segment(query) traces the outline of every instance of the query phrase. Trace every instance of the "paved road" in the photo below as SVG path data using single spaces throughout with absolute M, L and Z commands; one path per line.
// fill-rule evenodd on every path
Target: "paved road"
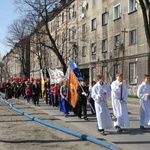
M 144 130 L 139 129 L 139 100 L 137 99 L 129 99 L 128 109 L 130 120 L 130 128 L 124 128 L 123 133 L 116 133 L 115 129 L 114 128 L 109 130 L 107 130 L 108 135 L 107 136 L 103 136 L 98 132 L 97 131 L 96 127 L 97 123 L 96 118 L 93 114 L 92 116 L 89 107 L 88 110 L 88 115 L 89 121 L 84 121 L 83 119 L 79 119 L 75 116 L 74 116 L 72 112 L 70 112 L 70 116 L 68 118 L 64 117 L 62 112 L 59 111 L 59 108 L 51 107 L 45 104 L 44 104 L 42 100 L 40 100 L 40 107 L 36 106 L 32 106 L 46 113 L 59 119 L 64 120 L 67 124 L 75 126 L 83 131 L 82 133 L 86 134 L 93 137 L 103 140 L 116 146 L 120 149 L 125 150 L 141 150 L 141 149 L 145 150 L 149 150 L 150 148 L 150 133 L 149 135 L 150 129 L 148 128 Z M 111 104 L 110 101 L 108 102 L 109 106 L 110 112 L 112 112 Z

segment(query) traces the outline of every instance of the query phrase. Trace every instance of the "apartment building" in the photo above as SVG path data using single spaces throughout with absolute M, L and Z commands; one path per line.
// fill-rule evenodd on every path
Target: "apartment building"
M 48 25 L 52 36 L 55 42 L 57 47 L 65 62 L 67 64 L 68 60 L 70 59 L 76 62 L 82 73 L 87 79 L 87 83 L 90 84 L 92 80 L 96 80 L 96 74 L 103 74 L 107 83 L 111 83 L 115 78 L 116 72 L 123 72 L 124 77 L 132 93 L 134 95 L 138 85 L 142 82 L 144 74 L 148 73 L 148 64 L 149 60 L 148 56 L 149 50 L 144 28 L 144 23 L 141 8 L 137 0 L 100 0 L 102 1 L 94 0 L 61 0 L 60 2 L 50 14 L 50 17 Z M 45 33 L 46 29 L 43 23 L 41 24 L 39 29 L 43 34 L 32 33 L 30 40 L 30 47 L 26 48 L 30 54 L 22 55 L 30 60 L 30 68 L 30 78 L 35 77 L 36 78 L 40 77 L 40 69 L 50 68 L 53 69 L 63 69 L 55 53 L 49 48 L 31 41 L 36 41 L 40 40 L 48 45 L 52 44 L 49 38 Z M 7 76 L 22 76 L 22 65 L 15 58 L 10 51 L 3 59 L 6 65 L 7 61 Z M 15 51 L 16 47 L 12 50 Z
M 2 62 L 4 66 L 3 67 L 4 72 L 3 73 L 3 81 L 4 81 L 9 78 L 18 77 L 20 78 L 29 77 L 30 73 L 30 37 L 26 37 L 20 41 L 15 45 L 13 49 L 11 49 L 9 53 L 5 54 L 7 55 L 3 57 Z
M 3 78 L 4 82 L 7 78 L 18 77 L 20 77 L 21 69 L 21 65 L 18 59 L 16 59 L 17 57 L 16 49 L 11 49 L 11 50 L 5 57 L 4 56 L 2 61 L 4 65 L 5 70 L 4 68 L 3 71 L 4 69 L 4 74 L 6 75 L 2 76 L 5 78 Z
M 51 16 L 49 23 L 49 27 L 52 35 L 56 42 L 56 44 L 66 63 L 70 59 L 76 62 L 82 73 L 87 79 L 89 85 L 92 80 L 96 80 L 96 74 L 103 74 L 105 77 L 107 83 L 111 83 L 115 78 L 116 72 L 123 72 L 124 76 L 124 79 L 131 88 L 137 88 L 137 85 L 142 82 L 144 73 L 148 73 L 148 55 L 149 49 L 146 38 L 145 34 L 143 18 L 141 8 L 137 0 L 104 0 L 100 1 L 96 0 L 75 0 L 67 1 L 63 0 L 59 2 L 62 3 L 61 8 L 59 3 L 59 6 L 55 8 L 59 9 L 56 13 Z M 46 49 L 46 56 L 47 63 L 42 67 L 47 67 L 52 69 L 57 68 L 61 68 L 60 62 L 54 53 L 50 49 Z M 31 66 L 34 66 L 32 70 L 37 70 L 33 63 L 38 64 L 32 61 L 35 60 L 32 58 Z M 49 39 L 46 41 L 49 42 Z
M 129 0 L 125 1 L 121 0 L 104 0 L 100 1 L 96 0 L 87 0 L 85 1 L 79 1 L 78 6 L 82 11 L 78 11 L 77 15 L 78 19 L 78 37 L 77 44 L 79 48 L 78 55 L 79 58 L 78 65 L 81 69 L 83 74 L 88 78 L 90 82 L 95 79 L 96 75 L 100 73 L 104 75 L 107 83 L 111 83 L 115 78 L 116 72 L 123 72 L 124 76 L 124 80 L 126 80 L 131 89 L 137 88 L 137 85 L 142 82 L 144 74 L 148 73 L 148 55 L 149 49 L 146 38 L 145 33 L 143 18 L 141 8 L 137 0 Z

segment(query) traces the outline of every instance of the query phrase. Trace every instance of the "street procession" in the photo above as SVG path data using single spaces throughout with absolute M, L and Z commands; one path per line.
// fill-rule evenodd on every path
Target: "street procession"
M 95 81 L 93 85 L 90 86 L 86 85 L 86 81 L 82 75 L 80 70 L 74 62 L 70 60 L 69 63 L 68 70 L 65 76 L 62 71 L 57 69 L 55 70 L 51 70 L 45 69 L 46 79 L 44 79 L 43 70 L 41 70 L 41 78 L 33 79 L 25 78 L 27 79 L 22 80 L 19 78 L 12 79 L 8 79 L 5 83 L 1 83 L 1 92 L 5 94 L 5 100 L 12 98 L 19 99 L 20 96 L 25 98 L 27 105 L 32 104 L 36 106 L 40 106 L 39 99 L 42 99 L 44 102 L 46 104 L 53 107 L 58 107 L 58 110 L 63 112 L 64 117 L 69 117 L 69 112 L 73 111 L 76 116 L 80 119 L 88 120 L 87 113 L 87 104 L 89 103 L 91 111 L 91 114 L 96 114 L 97 122 L 97 129 L 102 135 L 106 135 L 104 131 L 107 129 L 112 128 L 112 121 L 114 121 L 114 125 L 117 132 L 122 132 L 121 127 L 129 127 L 130 125 L 128 114 L 128 110 L 127 106 L 128 100 L 128 92 L 126 83 L 124 81 L 121 73 L 116 73 L 116 80 L 111 83 L 110 87 L 105 81 L 104 76 L 100 75 L 97 75 L 97 81 Z M 150 97 L 150 75 L 144 75 L 144 80 L 139 87 L 137 92 L 137 96 L 141 99 L 140 118 L 140 122 L 139 124 L 141 129 L 145 129 L 144 127 L 150 125 L 149 121 L 150 117 L 149 107 L 150 105 L 149 101 Z M 111 117 L 108 107 L 107 100 L 110 96 L 112 100 L 113 115 Z

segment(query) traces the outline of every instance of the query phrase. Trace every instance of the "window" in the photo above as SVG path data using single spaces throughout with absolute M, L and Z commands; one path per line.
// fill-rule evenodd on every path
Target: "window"
M 137 4 L 136 0 L 128 0 L 129 6 L 128 10 L 129 12 L 130 13 L 136 11 L 137 5 Z
M 96 55 L 96 43 L 92 43 L 94 44 L 91 44 L 91 49 L 92 55 Z
M 73 8 L 69 8 L 69 19 L 71 19 L 72 9 Z
M 85 40 L 86 36 L 86 24 L 83 24 L 82 27 L 82 40 Z
M 82 49 L 82 57 L 86 57 L 86 46 L 83 46 Z
M 105 52 L 107 52 L 107 39 L 103 39 L 105 40 L 102 40 L 102 53 Z
M 118 5 L 114 6 L 114 11 L 113 18 L 114 20 L 120 18 L 121 16 L 121 8 L 119 3 Z
M 117 79 L 116 78 L 116 74 L 120 72 L 120 65 L 119 64 L 115 64 L 114 67 L 114 79 L 113 80 Z
M 75 39 L 76 30 L 74 26 L 72 28 L 72 39 Z
M 137 44 L 136 43 L 136 30 L 133 30 L 129 32 L 129 45 Z
M 56 37 L 56 45 L 59 46 L 59 38 L 60 38 L 58 34 Z
M 129 83 L 132 84 L 137 84 L 137 80 L 136 71 L 136 63 L 135 62 L 133 63 L 129 63 Z
M 116 35 L 114 38 L 114 48 L 116 49 L 120 48 L 121 40 L 121 35 L 119 34 L 120 35 Z
M 64 13 L 62 13 L 62 23 L 64 23 Z
M 56 18 L 56 27 L 59 27 L 59 18 L 60 17 Z
M 72 6 L 73 12 L 72 17 L 76 18 L 74 17 L 76 17 L 75 5 Z
M 106 66 L 102 66 L 102 74 L 104 77 L 106 81 L 107 78 L 107 67 Z
M 96 18 L 95 18 L 93 19 L 92 20 L 92 31 L 96 29 Z
M 92 0 L 92 6 L 96 6 L 96 0 Z
M 65 41 L 65 33 L 63 31 L 62 36 L 62 43 L 66 42 Z
M 92 81 L 96 81 L 96 68 L 94 67 L 91 68 L 92 74 Z
M 71 40 L 72 36 L 72 31 L 73 30 L 69 29 L 69 42 Z
M 51 21 L 51 33 L 53 30 L 53 23 Z
M 102 14 L 102 25 L 106 25 L 108 22 L 108 13 L 106 12 Z

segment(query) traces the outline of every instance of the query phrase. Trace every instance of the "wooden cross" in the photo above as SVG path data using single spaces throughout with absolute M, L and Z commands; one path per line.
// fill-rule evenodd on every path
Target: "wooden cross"
M 125 27 L 123 31 L 121 31 L 123 34 L 123 43 L 121 44 L 122 54 L 122 73 L 121 71 L 122 75 L 122 80 L 123 80 L 124 70 L 124 58 L 125 44 L 125 33 L 128 33 L 128 31 L 126 31 Z M 122 101 L 122 97 L 123 89 L 121 85 L 121 87 L 121 99 Z M 122 82 L 123 82 L 123 81 L 122 81 Z

